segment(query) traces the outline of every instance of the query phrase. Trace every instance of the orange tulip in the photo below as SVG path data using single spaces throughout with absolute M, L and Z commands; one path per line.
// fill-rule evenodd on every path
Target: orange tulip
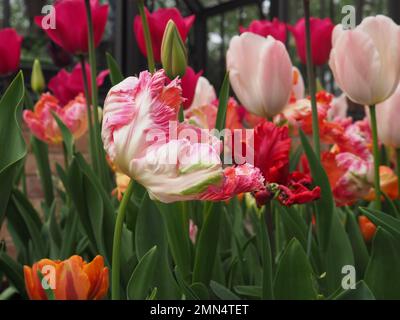
M 370 242 L 375 234 L 376 230 L 376 227 L 367 217 L 363 216 L 359 216 L 359 224 L 360 230 L 365 241 L 366 242 Z
M 380 166 L 380 181 L 381 191 L 385 193 L 390 199 L 397 199 L 399 195 L 398 184 L 398 178 L 394 171 L 390 168 L 385 166 Z M 365 198 L 365 200 L 372 201 L 376 198 L 375 191 L 372 187 L 369 193 Z
M 80 256 L 75 255 L 64 261 L 57 260 L 43 259 L 33 265 L 32 267 L 24 266 L 24 270 L 25 284 L 28 295 L 31 300 L 47 300 L 47 296 L 44 287 L 52 289 L 56 300 L 98 300 L 103 298 L 107 293 L 109 285 L 108 268 L 104 266 L 104 260 L 102 256 L 96 256 L 90 263 L 86 263 Z M 43 274 L 43 278 L 39 277 L 39 272 Z

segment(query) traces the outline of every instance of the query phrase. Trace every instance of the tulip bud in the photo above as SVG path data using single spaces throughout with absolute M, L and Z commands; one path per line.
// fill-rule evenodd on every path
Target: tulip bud
M 185 45 L 181 37 L 175 24 L 172 20 L 169 20 L 164 33 L 161 48 L 161 59 L 163 67 L 170 80 L 178 76 L 182 77 L 185 74 L 187 65 L 187 53 Z
M 38 59 L 35 59 L 33 65 L 31 79 L 31 86 L 33 91 L 39 94 L 41 94 L 44 90 L 46 85 L 45 81 L 40 62 Z

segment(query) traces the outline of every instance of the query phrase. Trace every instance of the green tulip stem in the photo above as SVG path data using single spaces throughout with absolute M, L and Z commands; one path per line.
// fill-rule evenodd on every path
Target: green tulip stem
M 151 39 L 151 35 L 150 32 L 147 18 L 145 12 L 144 5 L 144 1 L 139 0 L 138 3 L 138 7 L 142 22 L 145 41 L 147 55 L 148 67 L 150 72 L 153 73 L 155 72 L 155 66 L 154 57 Z
M 318 112 L 316 98 L 316 82 L 314 68 L 312 58 L 312 54 L 311 47 L 312 49 L 311 38 L 310 15 L 310 0 L 303 0 L 304 9 L 305 15 L 306 37 L 306 46 L 307 66 L 308 82 L 309 88 L 309 92 L 311 97 L 312 113 L 312 124 L 313 138 L 314 150 L 318 159 L 320 159 L 320 142 L 319 133 Z
M 396 172 L 398 179 L 398 196 L 400 199 L 400 148 L 397 148 L 396 151 Z
M 112 276 L 112 292 L 111 292 L 113 300 L 120 300 L 120 276 L 121 268 L 120 264 L 121 248 L 121 238 L 126 212 L 127 206 L 133 193 L 134 181 L 131 179 L 126 191 L 123 196 L 122 200 L 120 204 L 115 224 L 113 244 L 111 276 Z
M 376 208 L 377 210 L 381 210 L 381 195 L 382 195 L 380 187 L 380 175 L 379 171 L 380 163 L 380 153 L 378 139 L 377 125 L 376 114 L 376 109 L 375 105 L 371 105 L 370 107 L 369 105 L 370 115 L 373 144 L 374 168 L 374 180 L 375 190 L 376 200 L 375 198 L 376 204 Z

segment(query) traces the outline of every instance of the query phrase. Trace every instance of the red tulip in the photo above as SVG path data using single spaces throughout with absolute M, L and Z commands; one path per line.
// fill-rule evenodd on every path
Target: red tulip
M 88 53 L 88 30 L 85 4 L 84 0 L 57 0 L 54 5 L 56 14 L 55 22 L 56 24 L 54 29 L 51 28 L 43 29 L 42 22 L 45 16 L 35 16 L 35 23 L 46 32 L 52 41 L 70 53 L 75 54 Z M 107 21 L 109 7 L 107 4 L 101 5 L 99 0 L 91 0 L 92 19 L 93 23 L 95 46 L 98 46 L 102 38 Z
M 264 20 L 253 20 L 250 24 L 248 28 L 240 26 L 240 33 L 251 32 L 257 34 L 261 36 L 266 37 L 270 35 L 277 40 L 281 41 L 281 42 L 285 43 L 287 38 L 287 29 L 286 24 L 280 21 L 276 17 L 272 21 Z
M 196 86 L 199 79 L 203 72 L 203 71 L 196 73 L 195 72 L 191 67 L 187 67 L 185 75 L 182 77 L 181 81 L 182 93 L 182 97 L 185 99 L 183 103 L 184 109 L 186 109 L 190 107 L 193 101 L 195 93 Z
M 311 47 L 313 64 L 318 66 L 324 64 L 328 61 L 332 45 L 331 39 L 334 26 L 332 22 L 329 18 L 322 19 L 311 17 L 310 22 L 311 33 L 311 37 L 312 49 Z M 302 63 L 306 65 L 306 40 L 305 19 L 301 18 L 294 26 L 287 26 L 295 38 L 297 49 L 298 55 Z
M 61 104 L 65 104 L 74 99 L 79 93 L 84 93 L 84 86 L 82 70 L 81 64 L 77 64 L 74 68 L 71 73 L 63 69 L 56 74 L 49 82 L 48 87 L 59 100 L 60 100 Z M 101 86 L 103 84 L 105 77 L 109 74 L 109 70 L 101 71 L 97 77 L 97 86 Z M 90 66 L 87 64 L 85 65 L 88 82 L 90 80 L 91 75 L 90 70 Z M 90 91 L 90 85 L 89 88 Z
M 17 33 L 13 28 L 6 28 L 1 30 L 0 31 L 0 75 L 5 75 L 11 73 L 15 71 L 19 68 L 20 61 L 21 45 L 23 38 L 19 35 Z
M 186 17 L 182 17 L 181 13 L 175 8 L 161 8 L 152 13 L 150 13 L 145 7 L 145 12 L 148 20 L 154 56 L 155 62 L 161 62 L 161 47 L 164 31 L 169 20 L 173 20 L 178 30 L 183 41 L 185 42 L 191 27 L 196 17 L 193 15 Z M 134 22 L 134 31 L 139 48 L 144 55 L 147 55 L 142 23 L 140 16 L 136 16 Z

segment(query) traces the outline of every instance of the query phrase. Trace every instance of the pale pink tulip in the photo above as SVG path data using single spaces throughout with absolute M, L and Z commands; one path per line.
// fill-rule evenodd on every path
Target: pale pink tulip
M 163 70 L 159 70 L 153 75 L 146 71 L 141 73 L 138 78 L 130 77 L 111 89 L 105 101 L 102 134 L 104 146 L 110 158 L 121 171 L 144 186 L 147 190 L 151 198 L 166 203 L 189 200 L 226 200 L 240 193 L 258 190 L 263 186 L 263 179 L 259 170 L 247 164 L 241 166 L 224 168 L 220 159 L 221 145 L 219 139 L 209 133 L 189 124 L 177 122 L 178 110 L 182 100 L 179 80 L 174 80 L 168 84 L 167 78 Z
M 345 93 L 344 93 L 337 97 L 336 97 L 332 100 L 331 107 L 328 112 L 328 119 L 331 120 L 338 120 L 345 119 L 347 116 L 348 106 L 347 97 Z
M 246 32 L 238 36 L 233 37 L 230 43 L 227 53 L 227 68 L 229 72 L 230 82 L 238 98 L 248 111 L 262 117 L 272 117 L 280 113 L 289 100 L 292 91 L 293 73 L 293 67 L 289 56 L 283 43 L 270 36 L 265 38 L 255 34 Z
M 304 80 L 300 71 L 297 67 L 293 67 L 293 74 L 292 93 L 292 99 L 296 100 L 303 99 L 305 96 L 305 87 Z
M 400 148 L 400 131 L 399 127 L 400 105 L 400 84 L 396 90 L 394 94 L 388 99 L 382 103 L 378 105 L 376 109 L 377 113 L 377 117 L 378 135 L 380 141 L 387 146 L 396 148 Z
M 389 18 L 385 16 L 379 15 L 378 16 L 365 18 L 359 26 L 352 30 L 343 30 L 342 25 L 337 25 L 334 30 L 332 38 L 333 48 L 331 52 L 329 64 L 334 74 L 336 82 L 351 100 L 362 105 L 374 105 L 382 102 L 391 96 L 399 83 L 400 71 L 400 28 Z
M 214 88 L 210 83 L 205 77 L 200 77 L 198 80 L 195 90 L 195 94 L 191 105 L 189 109 L 188 110 L 198 107 L 203 107 L 201 106 L 212 104 L 217 98 L 216 93 Z

